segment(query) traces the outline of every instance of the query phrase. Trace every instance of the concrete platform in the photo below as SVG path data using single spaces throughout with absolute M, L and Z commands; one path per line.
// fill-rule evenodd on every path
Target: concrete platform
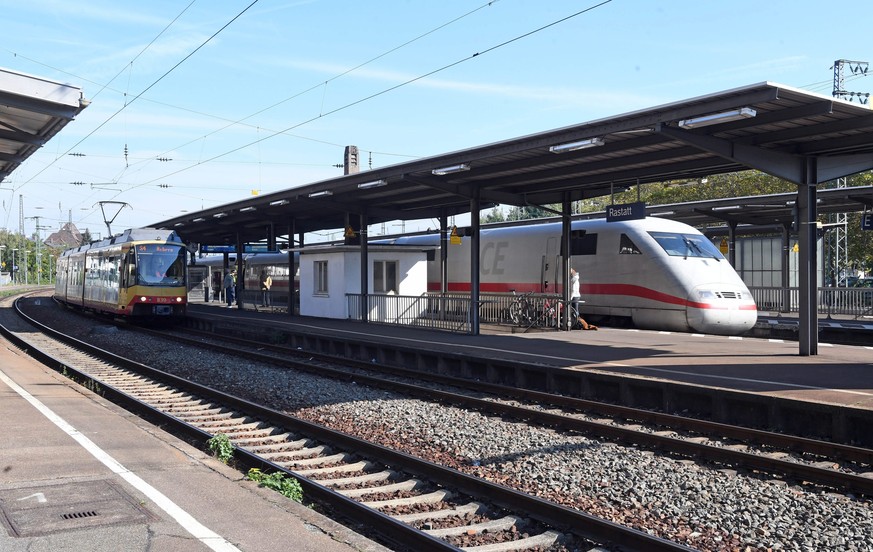
M 478 380 L 668 412 L 684 411 L 714 421 L 758 427 L 873 447 L 873 347 L 820 343 L 818 356 L 799 356 L 796 342 L 786 340 L 605 328 L 595 331 L 515 333 L 499 332 L 477 336 L 344 320 L 333 320 L 224 308 L 216 304 L 190 304 L 188 325 L 226 335 L 241 335 L 254 339 L 279 339 L 294 348 Z
M 164 552 L 217 550 L 246 552 L 287 550 L 318 552 L 382 551 L 386 549 L 308 508 L 244 479 L 241 473 L 125 411 L 41 365 L 0 339 L 0 443 L 0 549 L 5 552 L 74 551 L 133 551 Z

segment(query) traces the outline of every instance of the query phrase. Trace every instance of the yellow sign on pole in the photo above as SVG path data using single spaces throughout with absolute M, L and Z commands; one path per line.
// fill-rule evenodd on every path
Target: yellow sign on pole
M 356 234 L 354 230 L 351 226 L 347 226 L 345 229 L 344 236 L 346 238 L 353 238 L 357 235 Z
M 724 255 L 728 254 L 729 250 L 729 246 L 727 240 L 723 238 L 720 243 L 719 248 L 720 252 Z
M 450 238 L 450 243 L 456 245 L 460 245 L 462 241 L 460 236 L 458 235 L 456 226 L 453 226 L 451 231 Z

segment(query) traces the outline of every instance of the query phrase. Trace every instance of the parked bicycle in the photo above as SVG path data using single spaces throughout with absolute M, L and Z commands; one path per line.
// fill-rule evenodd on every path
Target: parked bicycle
M 517 295 L 514 289 L 512 291 L 513 295 L 517 296 L 509 306 L 509 318 L 513 324 L 521 326 L 532 326 L 537 319 L 536 309 L 531 299 L 532 291 L 521 295 Z

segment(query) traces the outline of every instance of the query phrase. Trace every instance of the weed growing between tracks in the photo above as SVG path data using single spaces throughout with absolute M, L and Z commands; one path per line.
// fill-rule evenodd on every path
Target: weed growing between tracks
M 262 486 L 276 491 L 288 498 L 297 502 L 302 502 L 303 496 L 302 487 L 296 479 L 281 472 L 275 472 L 271 474 L 264 474 L 259 468 L 251 468 L 247 474 L 247 478 L 258 483 Z
M 233 456 L 234 447 L 227 436 L 224 434 L 218 434 L 208 440 L 207 445 L 212 454 L 224 464 L 228 464 Z

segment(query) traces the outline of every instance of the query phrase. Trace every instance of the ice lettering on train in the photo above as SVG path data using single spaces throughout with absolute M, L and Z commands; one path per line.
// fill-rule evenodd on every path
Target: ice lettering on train
M 509 245 L 506 240 L 501 242 L 489 242 L 483 245 L 480 257 L 480 273 L 490 275 L 504 275 L 505 271 L 505 251 Z

